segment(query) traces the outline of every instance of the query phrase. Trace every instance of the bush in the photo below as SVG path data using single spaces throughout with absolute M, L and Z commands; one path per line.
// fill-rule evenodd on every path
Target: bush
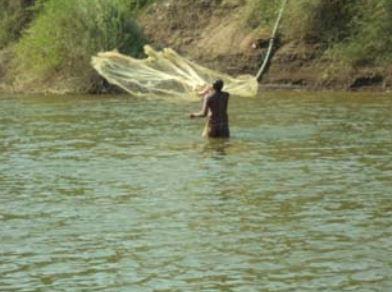
M 37 80 L 43 80 L 57 74 L 68 80 L 74 80 L 73 85 L 81 90 L 85 90 L 92 86 L 90 82 L 94 73 L 90 65 L 91 56 L 100 51 L 117 49 L 121 52 L 135 56 L 140 56 L 144 42 L 142 34 L 137 24 L 133 21 L 135 10 L 148 1 L 126 0 L 115 0 L 111 1 L 103 0 L 48 0 L 43 4 L 40 0 L 36 5 L 43 5 L 41 12 L 33 22 L 31 26 L 22 37 L 16 48 L 16 69 L 24 79 Z
M 392 53 L 390 49 L 392 44 L 392 0 L 380 0 L 376 1 L 366 0 L 296 0 L 288 2 L 282 21 L 281 31 L 286 42 L 293 40 L 318 44 L 318 48 L 330 59 L 341 60 L 354 66 L 383 64 L 392 60 Z M 257 26 L 265 26 L 272 27 L 277 16 L 282 0 L 254 0 L 249 2 L 248 24 L 253 28 Z
M 333 44 L 344 40 L 351 34 L 351 22 L 355 16 L 357 0 L 348 0 L 344 1 L 338 0 L 298 0 L 296 1 L 290 1 L 288 7 L 283 29 L 287 37 L 291 39 L 297 39 L 302 40 L 308 43 L 319 43 L 323 48 L 327 48 Z
M 298 0 L 294 1 L 288 1 L 282 21 L 282 31 L 286 39 L 293 39 L 302 40 L 311 43 L 320 42 L 326 46 L 344 39 L 350 34 L 350 22 L 354 15 L 352 2 L 356 2 L 358 0 L 350 0 L 346 1 L 336 0 Z M 248 24 L 253 28 L 257 26 L 269 26 L 271 29 L 275 23 L 280 8 L 283 2 L 282 0 L 255 0 L 249 2 Z
M 31 9 L 27 9 L 33 4 L 33 0 L 1 0 L 0 3 L 0 50 L 6 46 L 11 42 L 16 41 L 20 37 L 21 33 L 26 26 L 31 20 L 33 15 L 33 11 Z
M 383 65 L 392 61 L 392 53 L 391 49 L 392 45 L 392 1 L 388 0 L 370 1 L 362 0 L 358 10 L 357 16 L 352 23 L 353 31 L 355 31 L 346 43 L 338 48 L 342 55 L 347 59 L 355 66 L 366 65 Z
M 280 7 L 281 0 L 253 0 L 248 2 L 246 9 L 246 14 L 245 16 L 246 24 L 253 29 L 255 29 L 259 27 L 263 27 L 267 26 L 272 28 L 273 25 L 277 16 L 277 12 Z

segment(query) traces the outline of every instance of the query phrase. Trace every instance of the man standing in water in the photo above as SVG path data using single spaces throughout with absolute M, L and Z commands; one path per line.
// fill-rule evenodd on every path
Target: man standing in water
M 204 102 L 201 112 L 189 114 L 191 118 L 200 117 L 205 117 L 208 115 L 206 126 L 203 133 L 203 137 L 220 138 L 228 138 L 230 135 L 229 129 L 227 109 L 228 105 L 229 93 L 222 91 L 224 84 L 222 80 L 218 80 L 213 83 L 212 88 L 208 88 L 201 93 L 204 95 Z

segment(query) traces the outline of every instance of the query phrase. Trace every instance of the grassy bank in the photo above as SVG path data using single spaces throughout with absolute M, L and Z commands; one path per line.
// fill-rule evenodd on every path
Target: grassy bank
M 261 45 L 255 49 L 250 48 L 256 43 L 265 44 L 275 20 L 282 0 L 185 0 L 179 1 L 159 0 L 2 0 L 0 5 L 0 83 L 18 91 L 99 92 L 103 87 L 103 81 L 90 67 L 90 57 L 100 51 L 117 49 L 123 53 L 140 57 L 143 44 L 150 41 L 156 46 L 170 46 L 207 65 L 231 73 L 255 73 L 265 52 L 265 46 Z M 344 88 L 349 87 L 364 75 L 389 86 L 391 82 L 392 44 L 392 1 L 388 0 L 296 0 L 288 2 L 279 34 L 279 44 L 267 82 L 317 83 L 321 86 L 336 84 Z
M 125 54 L 136 56 L 140 55 L 145 42 L 141 30 L 134 20 L 138 11 L 150 1 L 131 0 L 69 0 L 65 1 L 55 0 L 36 1 L 24 6 L 24 9 L 12 9 L 13 0 L 9 0 L 7 7 L 9 19 L 16 19 L 22 11 L 31 22 L 25 21 L 17 33 L 4 26 L 3 30 L 9 30 L 8 40 L 3 45 L 12 45 L 12 60 L 8 66 L 8 80 L 17 91 L 39 91 L 47 89 L 58 92 L 82 92 L 98 90 L 102 81 L 92 69 L 90 65 L 91 56 L 98 52 L 116 49 Z
M 327 52 L 326 57 L 333 59 L 343 59 L 352 65 L 381 65 L 392 61 L 392 53 L 390 49 L 392 45 L 392 1 L 388 0 L 371 1 L 367 0 L 295 0 L 288 3 L 282 29 L 282 33 L 285 41 L 294 40 L 300 40 L 307 43 L 318 44 L 321 52 Z M 253 5 L 254 17 L 252 17 L 254 23 L 265 23 L 270 26 L 274 20 L 273 16 L 282 1 L 278 0 L 270 1 L 262 0 L 250 1 Z M 274 9 L 266 9 L 272 2 Z M 263 11 L 268 13 L 264 16 Z
M 288 2 L 281 28 L 281 51 L 277 51 L 277 64 L 270 74 L 271 78 L 267 81 L 275 82 L 280 80 L 303 84 L 309 83 L 313 86 L 347 88 L 355 88 L 374 85 L 379 87 L 392 86 L 392 50 L 392 1 L 388 0 L 371 1 L 367 0 L 297 0 Z M 274 16 L 282 1 L 251 0 L 252 12 L 249 17 L 255 28 L 262 26 L 272 27 Z M 292 70 L 287 70 L 286 66 L 289 59 L 294 61 L 287 66 Z M 297 48 L 293 51 L 289 46 Z M 272 10 L 267 8 L 273 6 Z M 287 75 L 292 73 L 292 77 Z
M 265 83 L 290 84 L 315 88 L 330 88 L 347 89 L 373 85 L 381 89 L 392 85 L 391 68 L 392 53 L 389 49 L 391 45 L 392 15 L 391 1 L 387 0 L 374 1 L 366 0 L 297 0 L 288 2 L 281 24 L 275 55 L 269 72 L 263 82 Z M 166 5 L 154 8 L 142 18 L 142 25 L 151 42 L 157 45 L 171 46 L 208 66 L 233 74 L 247 73 L 256 74 L 264 55 L 282 0 L 241 0 L 199 1 L 182 0 L 184 1 L 165 1 Z

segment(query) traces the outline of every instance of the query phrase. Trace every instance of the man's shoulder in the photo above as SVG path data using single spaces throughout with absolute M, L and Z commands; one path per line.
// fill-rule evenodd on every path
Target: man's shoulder
M 227 92 L 221 91 L 223 92 L 217 92 L 207 97 L 207 101 L 213 101 L 211 100 L 221 99 L 222 97 L 227 98 L 231 95 Z
M 227 96 L 231 95 L 227 92 L 223 91 L 220 92 L 213 95 L 220 96 Z

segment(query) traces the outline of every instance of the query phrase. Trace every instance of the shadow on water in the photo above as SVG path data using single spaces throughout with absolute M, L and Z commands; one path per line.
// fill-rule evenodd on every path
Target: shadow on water
M 228 154 L 228 150 L 232 145 L 230 139 L 226 138 L 217 138 L 213 139 L 207 139 L 204 145 L 203 146 L 202 151 L 203 155 L 208 156 L 214 159 L 222 159 Z

